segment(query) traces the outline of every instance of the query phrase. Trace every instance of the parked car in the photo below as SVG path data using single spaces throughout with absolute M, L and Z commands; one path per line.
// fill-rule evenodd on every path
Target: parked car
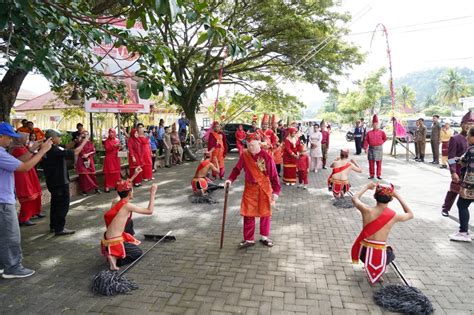
M 417 119 L 406 119 L 403 123 L 404 127 L 405 126 L 407 133 L 411 134 L 412 138 L 414 137 L 416 128 L 416 123 Z M 426 119 L 425 118 L 424 123 L 427 129 L 427 134 L 426 136 L 428 140 L 431 136 L 432 126 L 433 123 L 431 119 Z
M 235 134 L 240 124 L 241 125 L 242 125 L 245 132 L 246 132 L 253 127 L 249 124 L 231 123 L 229 123 L 224 125 L 222 130 L 226 136 L 227 140 L 228 151 L 230 151 L 235 148 L 236 148 L 236 141 Z

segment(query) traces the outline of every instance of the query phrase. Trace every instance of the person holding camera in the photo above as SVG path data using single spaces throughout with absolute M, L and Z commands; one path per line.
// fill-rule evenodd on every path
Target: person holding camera
M 47 187 L 51 195 L 50 212 L 50 231 L 55 233 L 55 236 L 60 236 L 74 234 L 76 231 L 65 228 L 66 216 L 69 210 L 70 198 L 70 193 L 69 186 L 70 180 L 66 160 L 72 160 L 80 154 L 84 147 L 89 141 L 89 134 L 85 135 L 78 147 L 74 149 L 65 149 L 60 146 L 61 142 L 61 133 L 53 129 L 46 130 L 46 138 L 51 138 L 53 144 L 51 149 L 45 156 L 41 164 L 44 170 Z
M 49 139 L 44 142 L 36 155 L 24 162 L 11 156 L 6 150 L 11 144 L 13 138 L 18 138 L 21 136 L 15 132 L 10 124 L 3 122 L 0 125 L 0 228 L 0 273 L 2 277 L 7 279 L 16 278 L 24 278 L 33 275 L 36 271 L 23 267 L 22 262 L 21 237 L 16 207 L 15 193 L 14 172 L 27 172 L 34 168 L 35 166 L 51 148 L 51 140 Z
M 449 212 L 460 190 L 460 185 L 461 165 L 457 163 L 454 159 L 461 156 L 466 152 L 467 148 L 467 141 L 466 136 L 471 127 L 474 127 L 474 114 L 470 111 L 462 117 L 461 125 L 462 131 L 458 134 L 454 136 L 449 140 L 448 151 L 448 160 L 449 168 L 451 175 L 451 181 L 450 186 L 445 198 L 444 202 L 442 206 L 442 216 L 449 217 Z

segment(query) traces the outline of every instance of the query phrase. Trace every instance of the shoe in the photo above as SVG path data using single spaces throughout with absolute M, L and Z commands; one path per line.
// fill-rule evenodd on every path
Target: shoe
M 95 192 L 97 194 L 101 194 L 101 191 L 98 189 L 96 189 Z
M 19 224 L 21 226 L 33 226 L 37 224 L 29 220 L 26 221 Z
M 135 186 L 133 187 L 140 187 L 142 185 L 137 183 L 133 185 Z
M 170 168 L 172 166 L 166 165 L 165 164 L 165 168 Z
M 303 187 L 304 190 L 307 190 L 307 186 L 305 184 Z
M 369 176 L 368 179 L 373 179 L 375 177 L 373 176 Z
M 447 168 L 447 166 L 443 165 L 442 165 L 438 168 L 443 169 Z
M 43 213 L 41 212 L 34 217 L 36 218 L 40 218 L 38 219 L 43 218 L 47 216 Z
M 35 271 L 24 267 L 21 267 L 16 270 L 8 274 L 4 273 L 2 275 L 3 278 L 6 279 L 21 278 L 25 278 L 31 276 L 35 273 Z
M 297 188 L 301 188 L 302 186 L 301 185 L 297 185 Z
M 285 181 L 285 185 L 288 186 L 291 184 L 286 182 Z
M 104 189 L 105 194 L 106 193 L 110 193 L 110 189 Z
M 295 186 L 295 183 L 290 183 L 291 186 Z
M 81 196 L 87 196 L 87 193 L 85 192 L 80 193 L 83 195 Z
M 273 247 L 273 245 L 274 245 L 272 240 L 268 238 L 264 239 L 260 239 L 259 241 L 263 244 L 268 247 Z
M 73 230 L 70 230 L 65 228 L 64 230 L 63 228 L 63 230 L 59 232 L 55 232 L 55 236 L 62 236 L 74 234 L 77 231 Z
M 253 241 L 249 241 L 245 240 L 241 242 L 240 241 L 239 248 L 241 249 L 253 246 L 255 245 L 255 242 Z
M 0 269 L 0 274 L 3 274 L 4 270 L 5 269 Z
M 377 178 L 378 180 L 382 180 L 382 177 L 378 176 Z
M 450 235 L 450 240 L 455 241 L 468 242 L 472 242 L 472 239 L 469 233 L 467 232 L 458 232 Z
M 148 179 L 143 179 L 144 182 L 148 182 L 150 180 Z
M 327 169 L 324 165 L 322 168 L 323 169 Z
M 443 209 L 441 213 L 443 215 L 441 216 L 448 217 L 449 215 L 449 211 Z

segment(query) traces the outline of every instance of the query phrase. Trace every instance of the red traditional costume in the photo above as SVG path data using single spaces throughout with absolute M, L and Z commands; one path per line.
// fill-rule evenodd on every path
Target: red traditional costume
M 206 177 L 198 177 L 199 172 L 204 168 L 208 166 L 211 164 L 210 160 L 206 159 L 201 162 L 198 167 L 195 173 L 195 175 L 191 183 L 193 191 L 195 194 L 202 193 L 206 193 L 208 187 L 208 183 L 213 181 Z
M 325 122 L 323 120 L 321 123 L 321 134 L 322 136 L 321 143 L 322 161 L 322 165 L 324 169 L 326 166 L 328 153 L 330 137 L 330 131 L 329 131 L 327 126 L 325 131 L 324 129 L 323 131 L 323 126 L 326 126 Z
M 131 178 L 134 174 L 137 167 L 143 167 L 142 157 L 143 153 L 140 139 L 136 136 L 137 132 L 137 129 L 132 129 L 130 133 L 130 137 L 128 140 L 128 149 L 129 171 L 129 175 Z M 142 182 L 143 178 L 142 172 L 140 172 L 132 182 L 137 185 Z
M 275 162 L 278 175 L 280 176 L 281 165 L 283 162 L 283 149 L 282 145 L 278 144 L 277 145 L 273 152 L 273 157 Z
M 101 251 L 104 256 L 114 256 L 120 259 L 126 258 L 126 251 L 123 243 L 130 243 L 138 246 L 141 242 L 128 233 L 122 232 L 123 234 L 109 238 L 106 238 L 106 233 L 104 233 L 104 237 L 101 242 Z M 123 198 L 118 202 L 109 210 L 104 214 L 104 219 L 107 228 L 110 225 L 118 213 L 121 209 L 129 200 L 128 198 Z M 131 219 L 132 213 L 130 213 L 129 219 Z M 116 189 L 119 190 L 119 188 Z
M 375 173 L 375 162 L 377 165 L 377 177 L 381 178 L 382 167 L 383 149 L 383 145 L 387 138 L 385 132 L 379 129 L 373 129 L 366 133 L 364 144 L 364 148 L 367 152 L 368 159 L 369 163 L 369 171 L 370 177 L 374 177 Z M 373 124 L 378 123 L 378 116 L 374 114 L 372 122 Z
M 15 192 L 20 204 L 19 223 L 23 223 L 27 221 L 32 217 L 40 214 L 41 208 L 41 201 L 42 191 L 36 170 L 32 168 L 27 172 L 20 172 L 16 171 L 14 172 L 15 182 Z M 16 147 L 12 150 L 12 154 L 16 159 L 28 153 L 28 149 L 24 146 Z
M 365 257 L 362 257 L 364 261 L 366 273 L 369 281 L 373 284 L 381 277 L 385 271 L 388 263 L 386 242 L 370 240 L 369 237 L 384 227 L 396 214 L 394 211 L 387 207 L 383 211 L 379 217 L 365 226 L 353 244 L 351 254 L 353 263 L 357 264 L 362 253 L 363 248 L 365 247 Z
M 331 174 L 328 178 L 327 182 L 329 191 L 332 191 L 334 197 L 337 198 L 342 198 L 346 192 L 347 193 L 350 189 L 350 185 L 348 180 L 344 180 L 334 179 L 333 176 L 334 175 L 343 171 L 351 167 L 351 163 L 347 162 L 344 166 L 335 168 L 334 167 Z
M 297 161 L 297 166 L 299 183 L 300 184 L 308 185 L 308 172 L 310 160 L 309 162 L 309 157 L 307 154 L 303 154 L 301 155 L 300 155 Z
M 95 165 L 94 162 L 93 157 L 96 151 L 92 142 L 88 141 L 84 146 L 77 158 L 76 165 L 76 171 L 79 177 L 79 187 L 82 193 L 86 193 L 92 190 L 97 190 L 98 188 Z M 88 155 L 87 158 L 83 158 L 84 155 Z
M 116 137 L 116 132 L 112 127 L 109 131 L 109 136 L 104 142 L 105 155 L 104 162 L 103 170 L 104 176 L 104 185 L 105 191 L 116 187 L 117 182 L 121 180 L 121 172 L 120 159 L 118 155 L 120 141 Z
M 237 130 L 235 134 L 236 140 L 236 144 L 238 151 L 239 149 L 239 154 L 242 154 L 245 147 L 243 143 L 243 139 L 244 141 L 246 137 L 246 132 L 242 129 L 241 131 L 240 126 L 242 126 L 243 125 L 239 125 L 239 129 Z
M 224 178 L 225 170 L 224 159 L 226 155 L 227 151 L 227 143 L 225 135 L 221 132 L 214 131 L 214 128 L 217 126 L 218 122 L 214 122 L 212 126 L 212 130 L 209 135 L 208 146 L 208 151 L 214 149 L 211 154 L 211 160 L 214 160 L 216 156 L 217 158 L 220 170 L 219 174 L 213 171 L 212 174 L 213 177 L 217 177 L 218 174 L 220 178 Z
M 298 139 L 294 137 L 294 141 L 290 140 L 290 136 L 288 135 L 284 142 L 283 157 L 283 180 L 285 183 L 296 184 L 297 171 L 296 166 L 297 159 L 296 155 L 298 151 L 299 147 Z M 295 128 L 290 127 L 288 131 L 290 135 L 291 134 L 296 132 Z
M 260 217 L 260 234 L 265 237 L 269 235 L 270 231 L 270 222 L 272 213 L 271 206 L 272 194 L 279 195 L 281 189 L 274 161 L 268 153 L 263 150 L 254 155 L 246 149 L 233 169 L 228 179 L 233 182 L 244 168 L 245 173 L 245 185 L 241 203 L 241 214 L 244 218 L 244 228 L 243 235 L 245 241 L 254 241 L 255 217 Z M 255 140 L 257 136 L 253 134 L 248 137 L 248 141 Z
M 142 178 L 145 180 L 151 180 L 153 177 L 152 153 L 149 138 L 143 135 L 138 137 L 141 147 L 142 168 L 143 168 L 142 174 Z

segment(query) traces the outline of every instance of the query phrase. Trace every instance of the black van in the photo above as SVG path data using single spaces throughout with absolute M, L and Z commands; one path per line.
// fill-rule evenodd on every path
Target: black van
M 238 129 L 239 125 L 242 125 L 245 132 L 246 132 L 253 127 L 249 124 L 232 123 L 228 123 L 223 126 L 222 130 L 226 136 L 227 140 L 228 151 L 230 151 L 235 148 L 236 148 L 236 141 L 235 134 Z

